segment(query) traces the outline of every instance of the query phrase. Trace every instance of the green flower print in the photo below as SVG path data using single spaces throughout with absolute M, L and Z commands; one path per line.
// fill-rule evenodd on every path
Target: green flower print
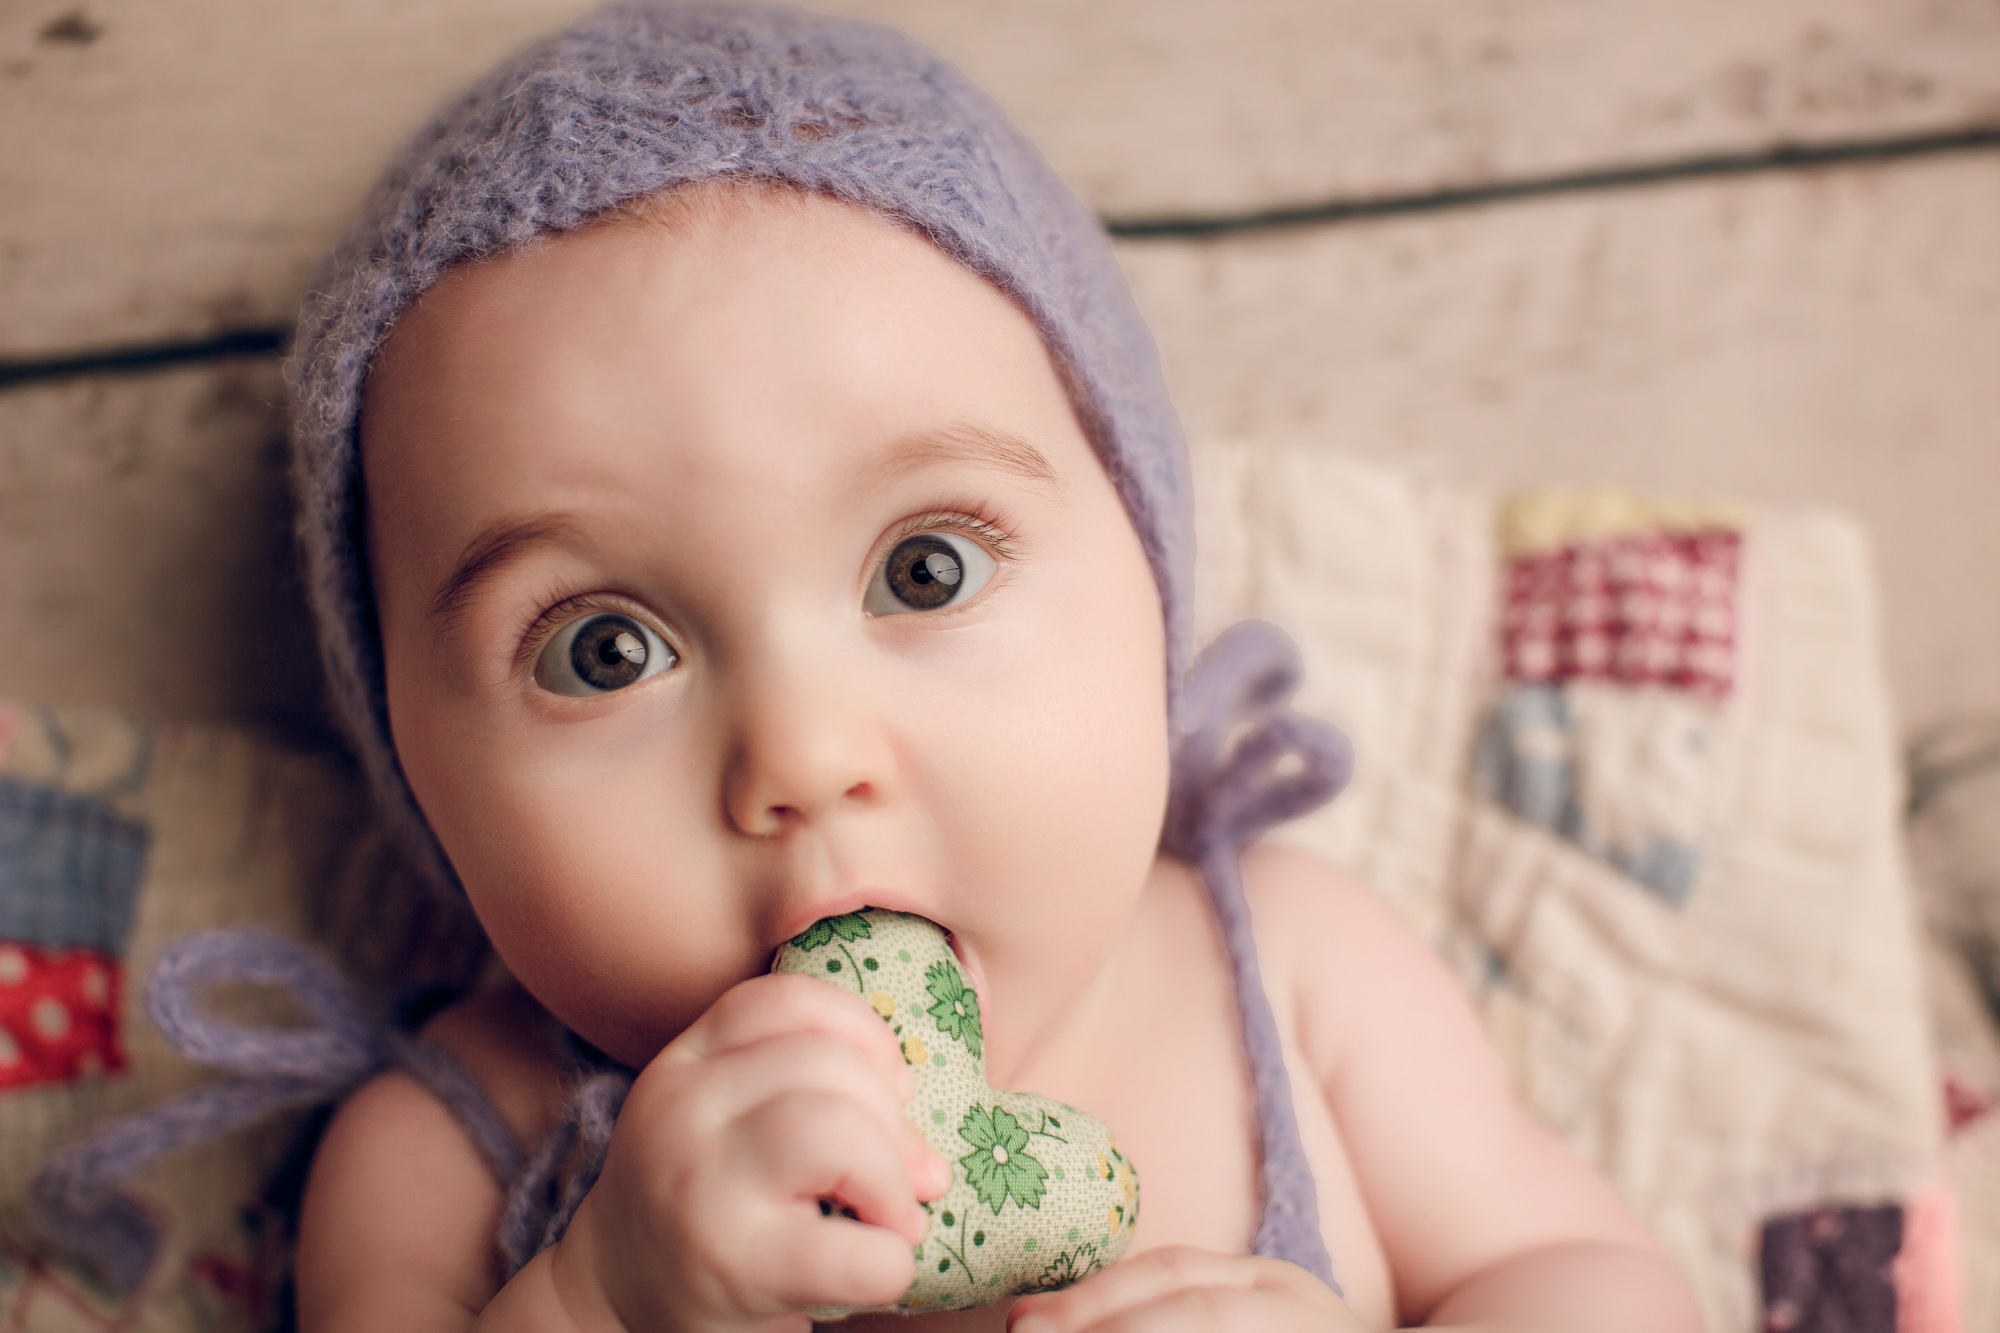
M 927 1011 L 935 1020 L 940 1031 L 961 1041 L 975 1058 L 982 1056 L 982 1032 L 977 993 L 966 986 L 957 968 L 950 960 L 932 963 L 925 971 L 926 989 L 934 1002 Z
M 809 951 L 825 945 L 836 937 L 848 943 L 872 936 L 871 926 L 862 911 L 845 915 L 819 920 L 789 941 L 792 948 L 802 951 Z
M 1026 1291 L 1033 1292 L 1055 1291 L 1071 1286 L 1103 1266 L 1095 1244 L 1084 1244 L 1073 1251 L 1063 1251 L 1047 1264 Z
M 989 1205 L 997 1215 L 1010 1196 L 1019 1207 L 1039 1209 L 1048 1173 L 1042 1164 L 1024 1151 L 1030 1136 L 1013 1115 L 997 1106 L 989 1110 L 974 1104 L 966 1114 L 957 1132 L 974 1150 L 958 1160 L 979 1200 Z

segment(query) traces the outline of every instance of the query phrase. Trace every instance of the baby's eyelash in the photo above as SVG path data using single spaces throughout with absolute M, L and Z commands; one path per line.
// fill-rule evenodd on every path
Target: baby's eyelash
M 896 525 L 883 543 L 884 549 L 891 549 L 902 540 L 922 532 L 942 530 L 954 531 L 978 541 L 1003 558 L 1018 559 L 1018 542 L 1008 530 L 1010 525 L 988 505 L 978 504 L 959 510 L 938 509 L 913 516 Z
M 524 624 L 517 635 L 518 647 L 515 654 L 515 670 L 521 670 L 534 661 L 548 639 L 564 625 L 586 613 L 603 610 L 615 611 L 650 623 L 654 620 L 628 598 L 613 594 L 598 592 L 580 593 L 551 592 L 542 599 L 545 609 Z

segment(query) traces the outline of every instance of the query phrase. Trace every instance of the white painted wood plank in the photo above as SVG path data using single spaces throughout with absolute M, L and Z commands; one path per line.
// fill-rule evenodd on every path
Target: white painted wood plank
M 1837 504 L 1859 515 L 1872 531 L 1884 584 L 1892 683 L 1905 722 L 2000 708 L 2000 526 L 1991 517 L 2000 495 L 2000 155 L 1982 154 L 1901 166 L 1683 185 L 1223 243 L 1130 243 L 1121 252 L 1160 341 L 1189 430 L 1198 437 L 1305 435 L 1327 449 L 1391 462 L 1460 486 L 1612 485 L 1675 493 Z
M 267 720 L 294 732 L 313 728 L 321 717 L 318 660 L 295 579 L 282 443 L 281 384 L 272 364 L 245 364 L 36 387 L 0 395 L 0 696 L 44 702 L 120 705 L 153 715 Z
M 1781 139 L 1874 135 L 2000 118 L 2000 9 L 1989 0 L 1251 0 L 1003 0 L 975 5 L 919 0 L 838 0 L 830 6 L 903 25 L 956 60 L 1007 105 L 1093 205 L 1118 215 L 1235 210 L 1765 144 Z M 74 0 L 11 0 L 0 9 L 0 288 L 0 355 L 204 333 L 235 322 L 287 323 L 309 266 L 330 241 L 387 154 L 437 102 L 511 48 L 589 8 L 585 0 L 91 0 L 85 25 L 53 26 Z

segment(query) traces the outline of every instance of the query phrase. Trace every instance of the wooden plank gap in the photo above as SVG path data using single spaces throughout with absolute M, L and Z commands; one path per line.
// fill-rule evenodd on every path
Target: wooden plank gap
M 1764 149 L 1598 168 L 1421 192 L 1342 200 L 1229 215 L 1104 220 L 1110 235 L 1125 240 L 1198 239 L 1484 206 L 1554 195 L 1635 188 L 1681 181 L 1905 160 L 1947 153 L 2000 150 L 2000 124 L 1970 126 L 1919 135 L 1813 143 L 1781 143 Z M 291 329 L 268 327 L 227 331 L 209 338 L 86 351 L 40 358 L 0 358 L 0 390 L 88 375 L 135 373 L 232 358 L 283 354 L 289 344 Z
M 1201 239 L 1261 231 L 1330 225 L 1354 221 L 1493 205 L 1547 196 L 1636 188 L 1680 181 L 1814 169 L 1830 166 L 1890 162 L 1947 153 L 2000 149 L 2000 123 L 1907 136 L 1812 143 L 1782 143 L 1754 151 L 1712 154 L 1654 162 L 1604 167 L 1410 193 L 1348 199 L 1229 215 L 1105 220 L 1111 235 L 1126 240 Z
M 91 350 L 36 358 L 0 358 L 0 390 L 90 375 L 138 373 L 227 359 L 282 354 L 289 345 L 292 329 L 267 327 L 231 330 L 206 338 Z

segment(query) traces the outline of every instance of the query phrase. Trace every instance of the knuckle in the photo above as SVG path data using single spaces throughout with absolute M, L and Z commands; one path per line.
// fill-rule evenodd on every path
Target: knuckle
M 1182 1245 L 1172 1245 L 1153 1251 L 1155 1261 L 1165 1272 L 1176 1278 L 1188 1278 L 1199 1272 L 1204 1265 L 1203 1253 L 1193 1247 Z

